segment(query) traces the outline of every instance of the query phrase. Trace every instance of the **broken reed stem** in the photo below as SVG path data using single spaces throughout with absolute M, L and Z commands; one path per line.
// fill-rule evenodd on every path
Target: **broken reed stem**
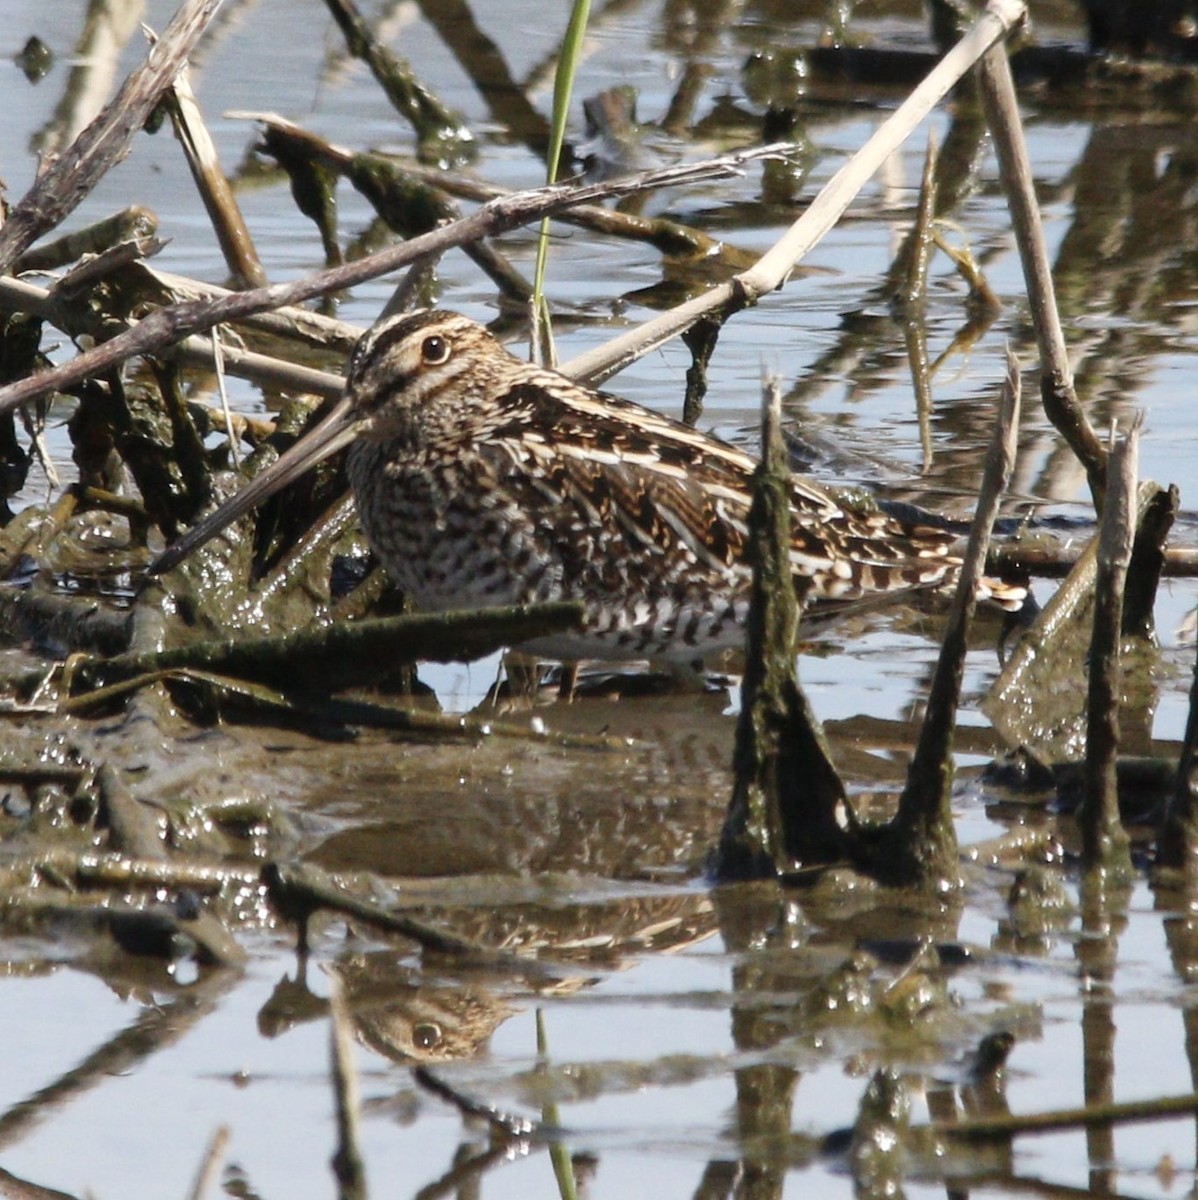
M 927 709 L 894 824 L 903 841 L 904 853 L 911 854 L 914 871 L 926 881 L 935 879 L 956 881 L 957 844 L 950 807 L 954 774 L 952 753 L 956 718 L 968 645 L 968 634 L 993 525 L 1015 461 L 1021 391 L 1019 363 L 1008 350 L 1007 371 L 1000 397 L 994 432 L 986 460 L 978 502 L 928 700 Z
M 53 162 L 12 210 L 0 231 L 0 273 L 7 269 L 40 235 L 55 227 L 88 195 L 109 168 L 119 160 L 164 93 L 169 88 L 220 5 L 221 0 L 184 0 L 159 41 L 151 47 L 145 61 L 129 75 L 116 96 Z
M 1129 840 L 1119 817 L 1116 765 L 1119 742 L 1119 700 L 1123 597 L 1135 530 L 1139 432 L 1141 421 L 1138 417 L 1126 435 L 1114 445 L 1110 455 L 1106 494 L 1099 531 L 1092 640 L 1090 644 L 1085 761 L 1083 775 L 1083 798 L 1078 814 L 1082 837 L 1082 867 L 1129 867 Z
M 91 293 L 99 284 L 113 274 L 152 257 L 161 252 L 168 243 L 152 234 L 116 244 L 78 262 L 54 284 L 53 296 L 76 300 L 81 296 L 92 300 Z
M 361 326 L 322 314 L 307 307 L 281 306 L 274 309 L 248 314 L 237 322 L 254 331 L 289 340 L 342 356 L 349 353 L 365 329 Z M 156 294 L 160 303 L 173 303 L 193 299 L 209 300 L 233 295 L 235 290 L 159 269 L 141 261 L 128 274 L 141 277 L 139 295 L 136 283 L 127 283 L 125 276 L 117 280 L 123 294 L 130 290 L 144 307 L 153 302 Z
M 216 325 L 355 286 L 406 265 L 419 258 L 511 229 L 571 205 L 632 194 L 641 190 L 685 184 L 739 174 L 747 163 L 778 153 L 777 145 L 750 149 L 691 164 L 648 171 L 625 179 L 600 183 L 532 189 L 492 201 L 470 215 L 365 258 L 294 281 L 233 293 L 225 297 L 173 305 L 154 311 L 128 330 L 60 365 L 0 388 L 0 413 L 115 368 L 130 357 L 158 353 L 190 334 L 205 332 Z
M 1101 509 L 1106 485 L 1107 455 L 1078 401 L 1055 297 L 1051 271 L 1015 89 L 1005 48 L 996 45 L 982 57 L 978 74 L 987 123 L 993 137 L 1028 292 L 1030 311 L 1041 360 L 1041 396 L 1046 414 L 1085 468 L 1096 511 Z
M 1155 638 L 1155 611 L 1157 595 L 1167 553 L 1166 543 L 1179 509 L 1180 491 L 1175 484 L 1158 488 L 1147 503 L 1139 505 L 1131 554 L 1123 596 L 1122 636 L 1149 639 Z
M 903 246 L 907 262 L 894 265 L 901 270 L 898 293 L 895 298 L 904 314 L 912 316 L 923 311 L 927 300 L 927 280 L 931 249 L 934 243 L 937 191 L 938 152 L 934 136 L 929 135 L 916 212 L 916 221 Z
M 1198 655 L 1196 655 L 1191 684 L 1187 719 L 1175 782 L 1158 841 L 1157 862 L 1161 867 L 1183 868 L 1189 862 L 1198 858 L 1198 807 L 1192 782 L 1196 751 L 1198 747 Z
M 733 758 L 734 788 L 718 848 L 715 876 L 722 880 L 771 877 L 792 865 L 786 861 L 781 792 L 788 784 L 779 778 L 787 689 L 796 687 L 795 643 L 800 615 L 789 558 L 790 530 L 789 470 L 781 435 L 781 394 L 777 378 L 768 379 L 763 388 L 761 461 L 753 477 L 748 549 L 752 572 L 752 594 L 746 626 L 746 660 Z
M 845 839 L 836 815 L 845 802 L 844 788 L 832 763 L 826 740 L 798 684 L 795 645 L 800 613 L 790 553 L 790 475 L 781 430 L 781 401 L 778 380 L 770 379 L 764 388 L 762 416 L 762 460 L 754 475 L 747 550 L 753 573 L 752 594 L 746 629 L 746 660 L 733 761 L 734 787 L 714 863 L 714 876 L 723 881 L 768 877 L 840 857 Z
M 930 471 L 933 461 L 931 372 L 929 368 L 926 319 L 927 277 L 934 230 L 937 188 L 936 181 L 938 159 L 935 138 L 929 135 L 915 224 L 906 244 L 909 249 L 907 266 L 898 298 L 915 396 L 922 456 L 922 472 Z
M 238 289 L 265 286 L 267 276 L 229 181 L 220 164 L 219 157 L 190 83 L 188 67 L 185 63 L 165 95 L 173 127 L 208 215 L 229 271 Z
M 692 428 L 696 427 L 701 416 L 708 385 L 708 368 L 716 347 L 722 327 L 722 321 L 712 318 L 703 318 L 681 334 L 681 339 L 691 353 L 691 364 L 687 371 L 682 416 L 682 422 Z
M 1092 607 L 1095 591 L 1099 537 L 1095 532 L 1080 551 L 1074 551 L 1068 577 L 1061 582 L 1030 628 L 1023 631 L 982 705 L 998 736 L 1013 747 L 1023 745 L 1050 759 L 1073 758 L 1072 738 L 1080 745 L 1084 738 L 1085 694 L 1088 687 L 1088 629 L 1092 629 Z M 1136 491 L 1137 526 L 1143 524 L 1162 490 L 1155 483 L 1147 480 Z M 1050 718 L 1047 709 L 1058 707 L 1053 699 L 1066 692 L 1077 697 Z M 996 558 L 1004 572 L 1011 562 L 1004 551 L 990 559 L 992 572 Z M 1041 572 L 1033 566 L 1029 573 L 1037 576 Z
M 360 1108 L 358 1079 L 353 1056 L 354 1039 L 352 1022 L 341 983 L 334 974 L 330 979 L 330 1069 L 335 1099 L 337 1146 L 331 1161 L 341 1200 L 367 1200 L 365 1168 L 360 1148 Z
M 761 296 L 779 288 L 797 261 L 830 230 L 872 175 L 986 51 L 1000 41 L 1026 17 L 1026 6 L 1018 0 L 991 0 L 976 22 L 954 47 L 822 189 L 802 216 L 749 270 L 592 351 L 583 354 L 558 367 L 563 374 L 592 383 L 600 382 L 712 312 L 733 312 L 756 303 Z

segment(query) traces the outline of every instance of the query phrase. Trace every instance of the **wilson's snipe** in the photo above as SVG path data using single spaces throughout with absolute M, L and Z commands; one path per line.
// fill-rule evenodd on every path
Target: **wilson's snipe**
M 172 548 L 151 569 L 161 572 L 265 496 L 349 442 L 348 469 L 362 525 L 373 548 L 402 591 L 424 610 L 461 609 L 564 599 L 582 601 L 586 608 L 585 631 L 526 647 L 545 656 L 565 659 L 660 657 L 685 661 L 741 643 L 751 577 L 743 555 L 754 459 L 740 450 L 630 402 L 593 390 L 515 358 L 478 324 L 453 312 L 427 311 L 389 319 L 362 337 L 351 358 L 344 399 L 322 425 Z M 861 603 L 951 583 L 959 561 L 948 553 L 953 534 L 870 510 L 847 507 L 811 481 L 795 478 L 792 487 L 792 559 L 796 590 L 809 612 L 821 616 Z M 988 580 L 986 592 L 1006 608 L 1018 609 L 1024 589 Z

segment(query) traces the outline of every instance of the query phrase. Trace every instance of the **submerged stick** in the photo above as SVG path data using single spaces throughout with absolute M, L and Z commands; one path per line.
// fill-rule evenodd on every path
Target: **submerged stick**
M 124 653 L 107 659 L 91 659 L 74 665 L 75 678 L 95 686 L 149 673 L 194 668 L 252 679 L 276 680 L 292 689 L 321 691 L 386 674 L 416 661 L 466 661 L 507 645 L 517 645 L 541 636 L 581 627 L 583 612 L 581 602 L 561 602 L 474 611 L 381 618 L 332 625 L 270 637 L 214 640 L 161 651 Z
M 1119 743 L 1120 644 L 1122 633 L 1123 597 L 1136 522 L 1136 482 L 1140 423 L 1139 419 L 1112 450 L 1098 544 L 1093 631 L 1090 647 L 1083 799 L 1078 815 L 1082 836 L 1082 861 L 1085 868 L 1128 866 L 1129 839 L 1119 817 L 1116 765 Z
M 313 913 L 325 909 L 367 924 L 377 930 L 414 941 L 426 951 L 453 957 L 479 966 L 507 970 L 521 977 L 539 982 L 560 977 L 536 959 L 493 949 L 471 939 L 404 914 L 391 911 L 379 904 L 356 895 L 343 888 L 327 873 L 309 864 L 284 865 L 269 862 L 263 869 L 262 880 L 272 901 L 285 915 L 303 926 Z

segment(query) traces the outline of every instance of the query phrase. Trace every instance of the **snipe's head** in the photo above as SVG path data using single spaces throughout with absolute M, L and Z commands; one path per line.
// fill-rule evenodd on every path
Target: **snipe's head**
M 416 423 L 439 423 L 435 416 L 443 411 L 446 418 L 460 413 L 462 405 L 486 394 L 496 381 L 493 376 L 514 361 L 484 327 L 458 314 L 436 309 L 389 318 L 361 338 L 349 361 L 345 391 L 362 434 L 382 438 L 402 432 Z
M 428 310 L 387 319 L 362 336 L 351 355 L 344 395 L 318 427 L 307 434 L 283 456 L 160 555 L 147 569 L 150 576 L 164 572 L 257 504 L 357 438 L 386 440 L 394 438 L 436 439 L 439 435 L 469 439 L 473 431 L 459 418 L 479 406 L 479 398 L 494 392 L 497 383 L 521 365 L 482 326 L 453 312 Z

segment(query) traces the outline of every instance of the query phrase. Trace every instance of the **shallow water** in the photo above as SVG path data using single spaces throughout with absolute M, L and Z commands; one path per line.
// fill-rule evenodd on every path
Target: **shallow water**
M 587 751 L 495 737 L 447 745 L 367 734 L 338 747 L 286 731 L 229 726 L 199 733 L 184 724 L 150 764 L 161 789 L 201 753 L 209 769 L 197 804 L 269 801 L 289 829 L 286 851 L 337 871 L 374 871 L 398 881 L 399 901 L 491 946 L 530 951 L 561 968 L 554 986 L 539 990 L 503 974 L 460 970 L 336 919 L 317 922 L 307 967 L 296 962 L 293 929 L 268 927 L 255 895 L 243 895 L 245 969 L 183 974 L 45 932 L 1 943 L 0 1027 L 8 1032 L 0 1085 L 0 1167 L 12 1177 L 76 1195 L 182 1196 L 218 1126 L 231 1133 L 219 1185 L 232 1195 L 327 1195 L 334 1192 L 326 998 L 335 973 L 351 999 L 363 1102 L 362 1149 L 373 1194 L 558 1195 L 544 1141 L 518 1143 L 460 1183 L 439 1180 L 487 1147 L 486 1130 L 419 1085 L 411 1068 L 424 1062 L 461 1094 L 557 1128 L 592 1196 L 850 1196 L 855 1185 L 841 1158 L 815 1155 L 808 1141 L 853 1124 L 871 1073 L 889 1064 L 918 1089 L 959 1079 L 961 1059 L 993 1030 L 1014 1032 L 1005 1096 L 1016 1113 L 1192 1091 L 1196 1075 L 1191 898 L 1153 892 L 1144 876 L 1083 932 L 1076 875 L 1053 865 L 1067 908 L 1020 923 L 1005 903 L 1015 860 L 969 866 L 964 894 L 929 913 L 903 897 L 865 890 L 709 892 L 700 873 L 727 803 L 735 694 L 549 703 L 535 716 L 552 730 L 636 736 L 627 751 Z M 1005 308 L 977 343 L 945 361 L 933 382 L 932 467 L 925 474 L 903 338 L 877 291 L 912 216 L 927 138 L 922 132 L 899 153 L 804 264 L 812 269 L 726 327 L 713 363 L 703 426 L 752 444 L 762 369 L 781 374 L 790 422 L 847 456 L 824 470 L 962 515 L 968 513 L 1007 344 L 1033 364 L 1020 271 L 990 155 L 952 217 Z M 1193 172 L 1198 136 L 1191 114 L 1060 113 L 1028 100 L 1028 140 L 1080 390 L 1098 427 L 1146 412 L 1140 473 L 1183 487 L 1178 540 L 1191 543 L 1192 380 L 1196 366 Z M 411 149 L 411 137 L 313 0 L 227 4 L 194 69 L 194 82 L 227 171 L 236 173 L 255 134 L 231 110 L 275 110 L 343 144 Z M 755 140 L 762 108 L 748 97 L 741 65 L 753 47 L 809 44 L 819 34 L 819 6 L 741 5 L 738 25 L 698 37 L 685 5 L 622 2 L 597 7 L 574 100 L 620 81 L 636 85 L 642 122 L 661 117 L 690 65 L 703 71 L 690 126 L 733 103 L 733 116 L 659 142 L 686 157 Z M 937 649 L 935 626 L 897 614 L 841 631 L 802 662 L 802 679 L 861 803 L 885 805 L 899 787 Z M 1187 1194 L 1194 1184 L 1194 1122 L 1179 1120 L 1020 1139 L 999 1180 L 970 1183 L 970 1194 Z M 71 71 L 103 73 L 103 59 L 76 60 L 82 6 L 62 0 L 8 0 L 0 76 L 0 166 L 12 200 L 24 192 Z M 560 357 L 567 359 L 648 315 L 643 292 L 663 274 L 656 250 L 563 230 L 549 260 Z M 134 201 L 154 207 L 169 243 L 157 266 L 221 283 L 224 268 L 172 139 L 143 136 L 68 224 L 73 226 Z M 481 137 L 480 174 L 512 188 L 540 183 L 544 167 L 496 118 L 415 3 L 386 11 L 390 41 Z M 996 670 L 992 636 L 978 635 L 966 684 L 955 817 L 965 847 L 1025 828 L 1048 831 L 1076 851 L 1073 821 L 984 789 L 975 771 L 1002 749 L 977 707 Z M 767 248 L 798 210 L 763 200 L 759 169 L 742 179 L 649 198 L 646 208 L 714 229 L 749 251 Z M 1010 511 L 1088 520 L 1085 482 L 1028 389 Z M 562 13 L 531 0 L 486 0 L 472 11 L 543 112 Z M 319 269 L 320 242 L 278 179 L 238 193 L 272 280 Z M 1196 599 L 1191 579 L 1161 588 L 1154 738 L 1181 738 L 1193 651 L 1176 632 Z M 806 109 L 812 152 L 800 195 L 811 195 L 880 123 L 895 96 Z M 676 344 L 638 363 L 611 386 L 640 402 L 677 412 L 688 354 Z M 942 256 L 933 261 L 926 332 L 934 358 L 963 324 L 962 285 Z M 493 288 L 461 255 L 447 256 L 439 273 L 439 302 L 485 321 L 495 316 Z M 499 669 L 493 661 L 420 672 L 449 712 L 475 708 Z M 870 1005 L 831 1019 L 818 999 L 855 947 L 879 956 L 866 975 Z M 889 44 L 923 44 L 915 5 L 892 6 L 861 31 Z M 51 45 L 58 63 L 36 87 L 6 61 L 33 32 Z M 163 29 L 172 5 L 155 1 L 123 18 L 131 37 L 113 79 L 139 59 L 138 19 Z M 338 315 L 368 325 L 391 291 L 381 280 L 344 297 Z M 904 1167 L 907 1196 L 943 1195 L 942 1168 L 913 1156 Z M 1067 8 L 1037 11 L 1040 38 L 1080 38 Z M 339 221 L 347 240 L 370 219 L 366 203 L 343 187 Z M 906 961 L 922 939 L 943 944 L 945 965 L 921 973 Z M 885 1015 L 913 977 L 928 999 L 914 1014 Z M 501 244 L 530 273 L 535 239 L 523 231 Z M 102 748 L 112 728 L 80 719 L 71 736 Z M 8 738 L 28 755 L 43 749 L 34 725 Z M 262 409 L 251 385 L 230 382 L 235 406 Z M 61 430 L 49 442 L 69 478 L 69 445 Z M 928 121 L 938 141 L 950 133 L 949 112 Z M 41 503 L 46 485 L 32 479 L 23 500 Z

